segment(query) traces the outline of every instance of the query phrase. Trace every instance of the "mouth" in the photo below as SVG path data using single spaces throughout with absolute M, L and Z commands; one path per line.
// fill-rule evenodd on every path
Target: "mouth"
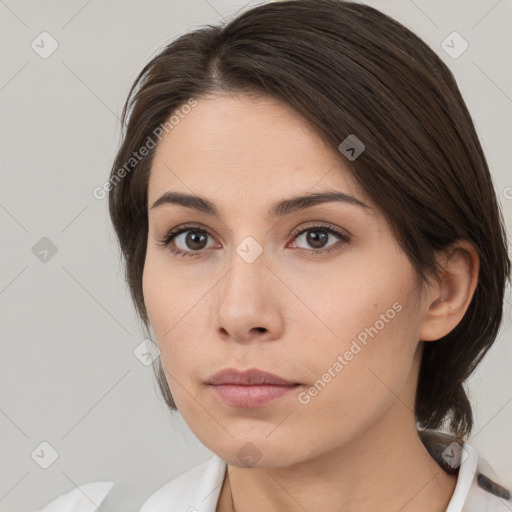
M 219 372 L 209 379 L 207 383 L 210 388 L 218 399 L 230 406 L 242 408 L 259 407 L 267 404 L 285 396 L 301 385 L 301 384 L 258 369 L 250 369 L 245 371 L 241 371 L 233 368 L 228 368 Z

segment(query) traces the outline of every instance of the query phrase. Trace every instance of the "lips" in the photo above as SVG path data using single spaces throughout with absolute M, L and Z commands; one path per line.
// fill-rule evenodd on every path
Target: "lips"
M 250 369 L 243 371 L 232 368 L 227 368 L 219 372 L 209 379 L 207 383 L 213 385 L 226 385 L 249 386 L 268 385 L 290 387 L 300 384 L 299 383 L 280 377 L 274 374 L 257 369 Z
M 221 402 L 235 408 L 251 408 L 262 407 L 288 395 L 297 387 L 301 384 L 258 369 L 251 369 L 243 371 L 232 368 L 227 368 L 211 377 L 207 383 L 214 394 Z

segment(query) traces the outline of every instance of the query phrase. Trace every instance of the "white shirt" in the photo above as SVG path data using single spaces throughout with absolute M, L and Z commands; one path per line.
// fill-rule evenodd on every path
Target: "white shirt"
M 478 455 L 475 449 L 466 442 L 460 442 L 462 450 L 453 443 L 454 436 L 430 430 L 432 437 L 422 440 L 429 452 L 446 471 L 450 467 L 458 468 L 456 488 L 445 512 L 512 512 L 512 499 L 510 491 L 496 483 L 494 473 L 485 460 Z M 226 470 L 228 465 L 218 455 L 213 455 L 206 461 L 192 468 L 162 486 L 144 502 L 139 512 L 215 512 Z M 93 482 L 79 487 L 58 497 L 39 512 L 124 512 L 131 510 L 126 503 L 122 506 L 118 497 L 110 499 L 114 482 Z

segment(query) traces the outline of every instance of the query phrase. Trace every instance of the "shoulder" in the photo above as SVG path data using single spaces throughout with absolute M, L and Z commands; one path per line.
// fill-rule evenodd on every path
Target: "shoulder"
M 37 512 L 97 512 L 98 508 L 101 504 L 114 485 L 114 482 L 103 481 L 99 481 L 81 485 L 73 490 L 59 496 Z
M 227 465 L 225 461 L 215 454 L 206 461 L 190 469 L 162 486 L 147 499 L 139 512 L 165 512 L 175 510 L 199 510 L 206 512 L 215 512 Z
M 204 462 L 188 470 L 162 486 L 147 499 L 140 508 L 140 512 L 167 512 L 177 510 L 191 511 L 198 510 L 205 512 L 215 512 L 227 465 L 222 459 L 215 455 Z M 106 481 L 98 481 L 81 485 L 70 491 L 59 496 L 37 512 L 94 512 L 106 510 L 104 505 L 108 505 L 111 491 L 114 486 L 114 482 Z M 114 502 L 110 502 L 112 507 Z
M 452 497 L 446 512 L 510 512 L 512 508 L 512 499 L 511 486 L 504 482 L 500 477 L 496 475 L 492 468 L 476 449 L 470 441 L 465 441 L 454 436 L 440 431 L 426 430 L 419 432 L 420 437 L 428 451 L 443 469 L 450 474 L 457 474 L 457 483 Z

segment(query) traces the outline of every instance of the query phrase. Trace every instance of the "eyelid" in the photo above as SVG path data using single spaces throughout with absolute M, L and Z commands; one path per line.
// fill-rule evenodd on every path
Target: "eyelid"
M 295 238 L 304 232 L 309 230 L 313 228 L 324 228 L 336 233 L 341 238 L 348 241 L 352 238 L 352 234 L 345 229 L 340 228 L 328 222 L 322 221 L 309 221 L 302 224 L 298 227 L 294 229 L 290 235 Z
M 167 245 L 172 239 L 176 237 L 180 234 L 184 232 L 196 230 L 197 231 L 203 231 L 208 234 L 211 238 L 216 239 L 210 231 L 210 230 L 198 224 L 192 223 L 180 225 L 167 232 L 162 239 L 159 239 L 159 243 L 162 245 Z
M 339 237 L 339 241 L 345 243 L 351 242 L 352 236 L 348 231 L 324 221 L 308 221 L 295 228 L 290 235 L 294 241 L 298 236 L 314 228 L 323 228 L 335 236 Z M 191 231 L 202 231 L 216 241 L 216 237 L 208 229 L 197 223 L 190 223 L 177 226 L 168 232 L 163 238 L 159 239 L 158 244 L 166 247 L 170 245 L 171 241 L 184 232 Z M 176 256 L 192 256 L 199 257 L 209 251 L 211 248 L 198 251 L 184 251 L 180 249 L 169 248 Z M 311 254 L 321 255 L 337 249 L 337 244 L 333 244 L 324 249 L 310 249 L 298 248 L 302 251 Z

